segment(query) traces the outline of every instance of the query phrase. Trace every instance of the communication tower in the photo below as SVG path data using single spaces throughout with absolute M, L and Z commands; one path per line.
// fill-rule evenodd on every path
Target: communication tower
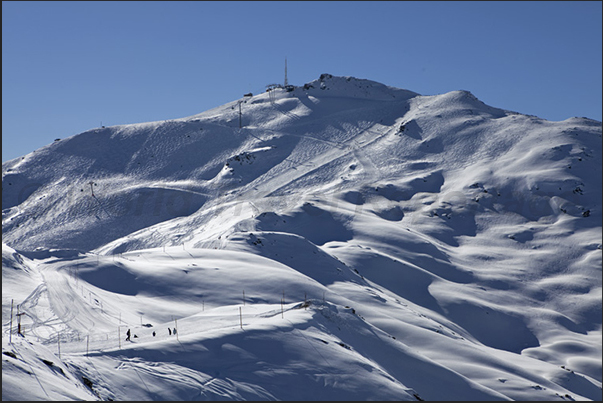
M 285 74 L 284 83 L 284 87 L 287 87 L 288 86 L 287 71 L 287 58 L 285 58 Z

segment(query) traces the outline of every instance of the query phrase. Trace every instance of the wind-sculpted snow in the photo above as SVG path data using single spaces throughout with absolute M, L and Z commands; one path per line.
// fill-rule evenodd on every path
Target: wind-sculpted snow
M 581 117 L 552 122 L 486 105 L 466 90 L 427 96 L 366 80 L 327 75 L 292 90 L 278 88 L 181 119 L 90 129 L 3 164 L 3 400 L 595 400 L 602 400 L 601 123 Z

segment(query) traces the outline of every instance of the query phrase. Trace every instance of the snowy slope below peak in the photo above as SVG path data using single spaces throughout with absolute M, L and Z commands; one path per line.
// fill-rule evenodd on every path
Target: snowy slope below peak
M 465 90 L 427 97 L 367 80 L 326 75 L 301 87 L 278 88 L 181 119 L 94 129 L 56 142 L 3 165 L 3 351 L 16 353 L 3 358 L 3 377 L 12 385 L 2 397 L 12 401 L 19 392 L 35 398 L 150 400 L 278 399 L 283 400 L 435 400 L 601 400 L 601 180 L 601 123 L 578 117 L 556 123 L 488 106 Z M 8 345 L 10 300 L 21 308 L 25 338 Z M 30 382 L 26 371 L 40 375 L 30 395 L 13 385 Z M 43 386 L 59 375 L 64 394 Z M 128 327 L 137 335 L 132 342 L 122 340 Z M 50 367 L 40 357 L 59 364 Z

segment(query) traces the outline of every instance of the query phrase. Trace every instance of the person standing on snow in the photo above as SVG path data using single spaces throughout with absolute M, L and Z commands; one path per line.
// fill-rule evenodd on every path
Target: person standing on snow
M 131 332 L 129 328 L 126 333 L 127 335 L 126 341 L 130 341 Z

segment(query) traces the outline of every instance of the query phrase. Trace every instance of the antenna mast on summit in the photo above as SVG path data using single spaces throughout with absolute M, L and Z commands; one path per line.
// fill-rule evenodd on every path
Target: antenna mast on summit
M 287 58 L 285 58 L 285 74 L 284 83 L 284 87 L 287 87 L 288 86 L 287 71 Z

